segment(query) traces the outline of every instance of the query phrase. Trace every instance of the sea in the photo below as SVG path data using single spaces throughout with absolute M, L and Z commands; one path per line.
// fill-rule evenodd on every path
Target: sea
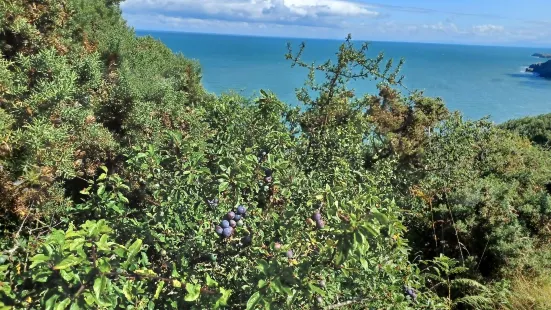
M 406 60 L 401 72 L 405 77 L 403 83 L 407 89 L 403 89 L 404 95 L 410 90 L 422 90 L 425 95 L 442 98 L 450 110 L 459 111 L 468 119 L 474 120 L 486 117 L 497 123 L 520 117 L 551 113 L 551 80 L 541 78 L 524 71 L 530 64 L 545 61 L 531 56 L 534 52 L 551 53 L 551 49 L 516 47 L 479 46 L 440 44 L 367 41 L 369 45 L 368 56 L 375 57 L 381 52 L 396 63 L 401 57 Z M 139 30 L 136 35 L 143 36 L 149 35 L 160 40 L 175 52 L 180 53 L 189 58 L 198 60 L 202 68 L 203 84 L 208 91 L 218 94 L 230 91 L 236 91 L 247 97 L 258 97 L 260 89 L 272 91 L 281 100 L 291 105 L 299 105 L 294 91 L 303 85 L 309 73 L 305 68 L 291 67 L 291 62 L 285 59 L 288 42 L 297 50 L 301 42 L 305 43 L 303 58 L 308 63 L 315 62 L 320 64 L 328 59 L 334 59 L 339 46 L 345 40 L 297 39 L 149 31 Z M 376 92 L 376 81 L 364 80 L 351 83 L 351 87 L 360 95 Z M 358 44 L 364 41 L 353 41 Z

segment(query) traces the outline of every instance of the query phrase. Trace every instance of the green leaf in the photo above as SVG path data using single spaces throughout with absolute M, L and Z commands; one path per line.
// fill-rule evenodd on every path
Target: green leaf
M 260 299 L 260 292 L 257 291 L 251 296 L 247 302 L 246 308 L 247 310 L 254 309 L 255 306 L 259 303 Z
M 383 214 L 379 212 L 373 212 L 372 215 L 374 217 L 379 221 L 381 225 L 386 225 L 388 222 L 388 218 Z
M 96 278 L 94 282 L 93 288 L 95 295 L 96 299 L 98 299 L 99 300 L 101 295 L 103 292 L 107 283 L 107 280 L 105 276 L 101 276 L 100 278 Z
M 97 195 L 100 196 L 104 194 L 106 188 L 104 184 L 101 184 L 98 189 L 97 191 Z
M 37 254 L 30 259 L 32 263 L 30 266 L 30 270 L 31 269 L 40 264 L 44 262 L 49 261 L 50 257 L 46 255 L 42 254 Z
M 282 284 L 279 278 L 277 278 L 273 280 L 270 285 L 274 287 L 279 293 L 290 295 L 292 293 L 290 289 Z
M 107 234 L 103 234 L 98 242 L 95 243 L 99 251 L 108 251 L 110 250 L 110 246 L 114 243 L 108 241 L 109 236 Z
M 122 291 L 124 295 L 129 302 L 132 302 L 133 297 L 132 294 L 132 289 L 133 281 L 127 281 L 124 285 Z
M 71 299 L 69 298 L 64 299 L 61 303 L 60 303 L 55 306 L 55 310 L 63 310 L 71 303 Z
M 200 293 L 201 285 L 198 284 L 196 285 L 189 283 L 186 284 L 186 289 L 187 293 L 184 299 L 185 301 L 189 301 L 189 302 L 197 300 L 200 296 Z
M 326 296 L 326 292 L 319 287 L 310 283 L 308 285 L 311 291 L 325 297 Z
M 63 260 L 58 264 L 53 267 L 54 270 L 60 270 L 68 268 L 78 264 L 81 262 L 81 259 L 74 256 L 69 256 Z
M 129 203 L 129 201 L 122 193 L 118 192 L 117 194 L 120 200 L 126 203 Z
M 127 264 L 130 263 L 133 258 L 138 254 L 140 250 L 142 245 L 142 241 L 141 239 L 137 239 L 128 249 L 127 259 L 126 262 Z
M 155 300 L 159 298 L 161 292 L 164 287 L 165 283 L 164 281 L 159 281 L 159 282 L 156 289 L 155 294 L 153 299 Z
M 82 249 L 85 242 L 85 239 L 83 238 L 77 238 L 79 239 L 75 239 L 70 242 L 69 250 L 73 252 L 76 251 L 80 250 Z
M 229 183 L 227 182 L 223 182 L 219 184 L 219 192 L 223 192 L 229 187 Z
M 45 310 L 54 309 L 55 304 L 57 300 L 58 298 L 59 300 L 59 295 L 53 294 L 47 301 L 46 299 L 45 305 Z
M 220 288 L 220 291 L 222 295 L 217 301 L 215 305 L 216 309 L 217 308 L 220 306 L 226 306 L 229 298 L 231 296 L 232 290 L 227 290 L 223 288 Z
M 107 174 L 105 173 L 103 173 L 98 177 L 97 181 L 101 181 L 106 179 L 107 178 Z
M 265 280 L 261 279 L 258 282 L 257 287 L 260 288 L 264 287 L 268 284 L 267 283 Z
M 257 266 L 257 269 L 263 273 L 263 274 L 268 275 L 269 271 L 269 266 L 267 262 L 265 260 L 261 259 L 260 259 Z
M 207 286 L 212 287 L 217 287 L 218 285 L 218 283 L 214 280 L 211 278 L 209 274 L 206 275 L 206 280 Z

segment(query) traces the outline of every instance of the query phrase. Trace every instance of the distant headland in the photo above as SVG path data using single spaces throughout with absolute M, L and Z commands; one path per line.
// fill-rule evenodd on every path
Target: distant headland
M 531 72 L 536 73 L 541 77 L 547 78 L 551 78 L 551 60 L 548 61 L 543 63 L 531 64 L 526 70 L 526 72 Z
M 531 55 L 534 57 L 542 58 L 551 59 L 551 54 L 543 53 L 535 53 Z

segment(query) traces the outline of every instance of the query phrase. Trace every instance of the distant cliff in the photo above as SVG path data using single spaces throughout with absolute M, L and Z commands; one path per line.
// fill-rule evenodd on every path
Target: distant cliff
M 526 70 L 526 72 L 532 72 L 536 73 L 540 76 L 546 78 L 551 78 L 551 60 L 548 61 L 543 63 L 533 64 L 529 66 Z
M 546 58 L 551 59 L 551 54 L 537 53 L 532 54 L 533 57 L 544 58 Z

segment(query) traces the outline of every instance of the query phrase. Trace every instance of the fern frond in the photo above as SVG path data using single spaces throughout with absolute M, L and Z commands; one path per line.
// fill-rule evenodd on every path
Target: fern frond
M 492 309 L 492 300 L 489 298 L 482 296 L 478 295 L 475 295 L 471 296 L 467 296 L 454 300 L 452 304 L 452 308 L 456 308 L 459 305 L 467 305 L 472 307 L 475 309 L 481 309 L 479 310 L 488 309 Z
M 450 281 L 453 288 L 463 288 L 467 287 L 475 289 L 478 289 L 482 291 L 486 291 L 487 287 L 479 282 L 475 280 L 466 278 L 458 278 L 460 279 L 455 279 Z

